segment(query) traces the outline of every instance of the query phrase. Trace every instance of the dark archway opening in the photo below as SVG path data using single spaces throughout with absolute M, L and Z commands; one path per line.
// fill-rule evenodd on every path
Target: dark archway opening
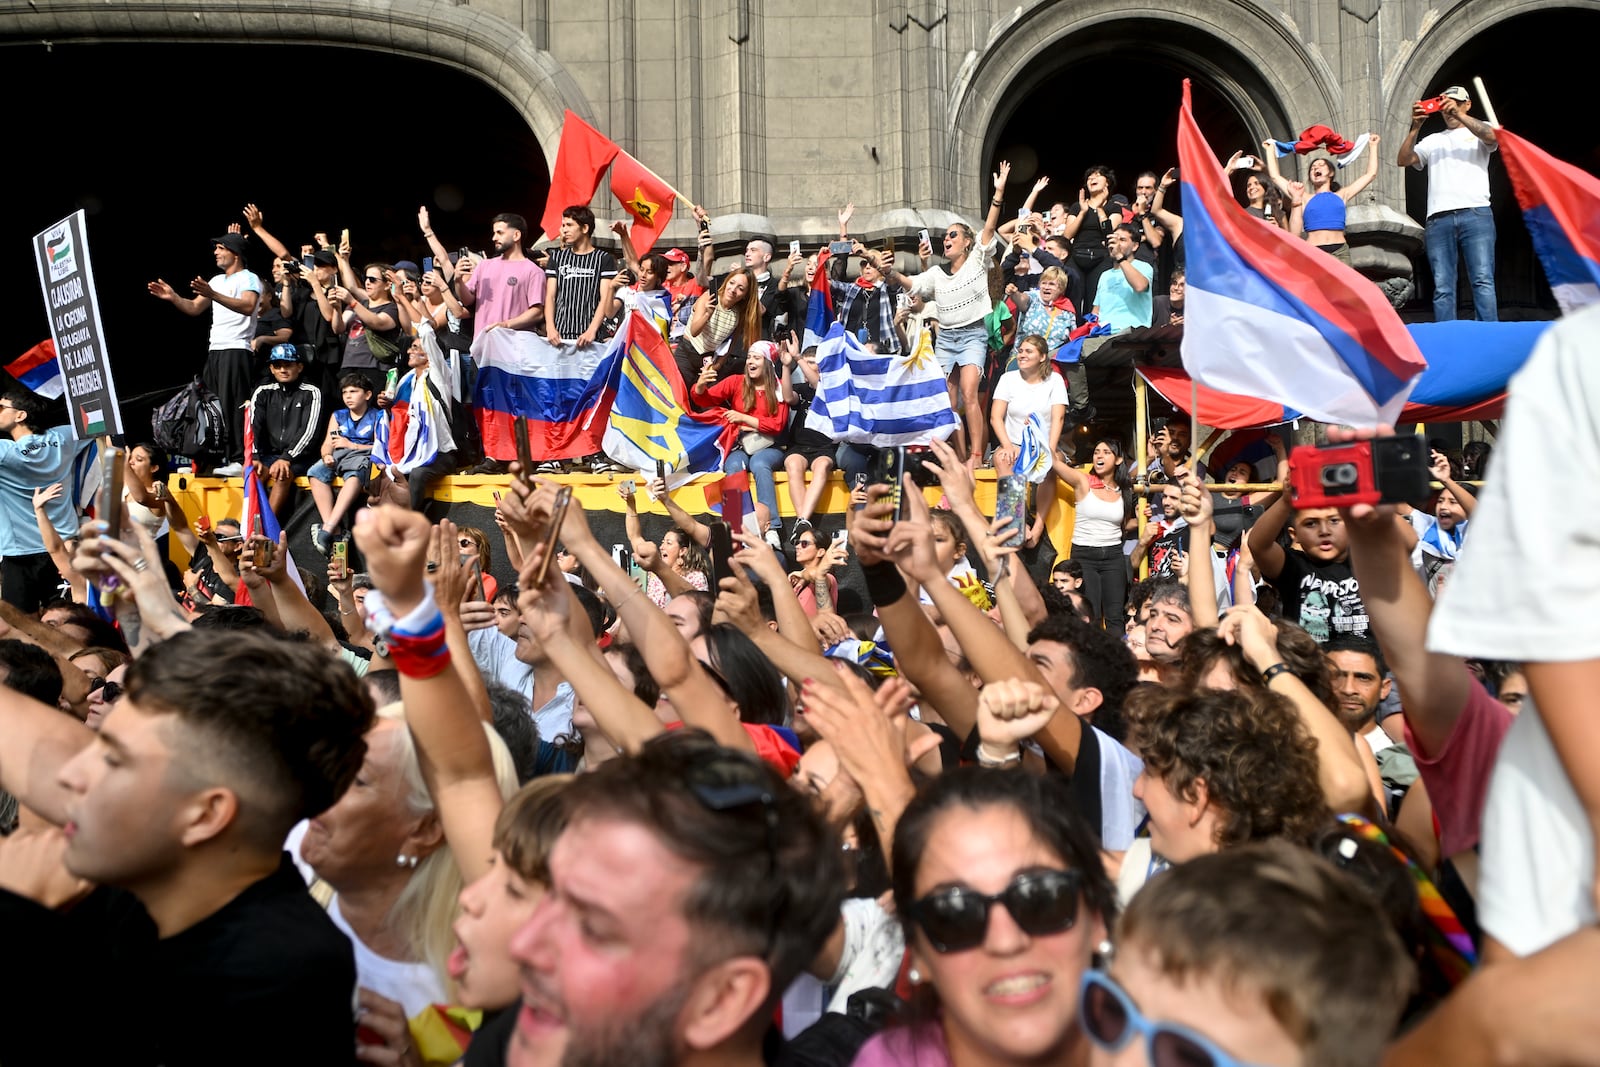
M 1183 78 L 1191 78 L 1195 116 L 1210 144 L 1224 158 L 1236 148 L 1248 150 L 1270 132 L 1252 130 L 1254 119 L 1240 109 L 1241 98 L 1247 98 L 1278 137 L 1288 134 L 1280 105 L 1258 72 L 1225 42 L 1198 34 L 1193 28 L 1162 20 L 1132 19 L 1098 24 L 1091 33 L 1076 33 L 1049 47 L 1007 90 L 991 124 L 986 155 L 991 162 L 1008 157 L 1014 166 L 1006 207 L 1014 212 L 1040 174 L 1052 180 L 1038 204 L 1076 199 L 1086 168 L 1103 163 L 1117 172 L 1119 191 L 1131 197 L 1137 174 L 1147 169 L 1160 173 L 1177 164 L 1176 137 Z M 988 187 L 980 191 L 986 203 Z
M 1428 84 L 1430 94 L 1453 84 L 1465 85 L 1474 97 L 1473 115 L 1485 117 L 1471 78 L 1482 77 L 1500 122 L 1557 158 L 1600 175 L 1600 132 L 1594 122 L 1574 119 L 1591 94 L 1592 41 L 1600 36 L 1600 11 L 1561 9 L 1532 13 L 1494 24 L 1450 57 Z M 1503 163 L 1497 159 L 1490 164 L 1490 190 L 1497 230 L 1496 285 L 1500 316 L 1504 319 L 1550 318 L 1558 309 L 1533 249 Z M 1406 212 L 1420 222 L 1425 219 L 1427 198 L 1426 173 L 1408 170 L 1406 181 Z M 1416 256 L 1417 292 L 1407 309 L 1431 318 L 1432 281 L 1425 255 Z M 1528 52 L 1509 42 L 1534 42 L 1538 77 L 1532 77 Z M 1471 318 L 1470 289 L 1462 285 L 1459 315 Z M 1420 134 L 1426 136 L 1443 128 L 1438 120 L 1430 120 Z M 1392 163 L 1393 150 L 1384 148 Z
M 485 83 L 454 68 L 362 50 L 295 46 L 59 44 L 51 48 L 15 45 L 4 50 L 12 85 L 37 91 L 49 105 L 12 108 L 7 138 L 17 150 L 8 178 L 8 209 L 0 218 L 0 245 L 9 251 L 22 300 L 0 324 L 0 363 L 7 362 L 49 334 L 29 249 L 32 235 L 80 207 L 84 209 L 106 337 L 129 437 L 146 437 L 153 405 L 200 370 L 207 346 L 209 317 L 191 319 L 145 293 L 145 283 L 160 275 L 187 294 L 190 278 L 215 273 L 207 241 L 241 218 L 247 201 L 262 207 L 267 229 L 295 251 L 318 231 L 350 230 L 357 261 L 409 259 L 419 263 L 429 252 L 417 225 L 417 208 L 428 205 L 435 231 L 449 248 L 486 248 L 493 214 L 510 210 L 534 219 L 541 211 L 550 180 L 539 143 L 512 105 Z M 264 245 L 251 237 L 250 268 L 265 277 L 272 260 Z

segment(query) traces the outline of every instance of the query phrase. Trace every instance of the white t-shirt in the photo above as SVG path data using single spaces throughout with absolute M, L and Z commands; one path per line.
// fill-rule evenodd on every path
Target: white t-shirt
M 1412 166 L 1429 171 L 1427 210 L 1428 217 L 1443 211 L 1490 206 L 1488 162 L 1496 147 L 1484 143 L 1463 126 L 1426 136 L 1415 145 L 1415 152 L 1419 161 Z
M 1570 506 L 1571 486 L 1586 484 L 1600 466 L 1600 309 L 1599 305 L 1564 319 L 1547 331 L 1510 385 L 1510 398 L 1492 472 L 1473 516 L 1473 538 L 1464 546 L 1432 616 L 1427 645 L 1432 652 L 1527 662 L 1572 662 L 1600 657 L 1600 623 L 1592 609 L 1600 600 L 1600 532 L 1591 509 Z M 1586 814 L 1531 697 L 1503 740 L 1483 811 L 1478 914 L 1483 929 L 1520 956 L 1536 952 L 1597 919 L 1592 889 L 1595 872 L 1594 843 Z
M 255 334 L 255 325 L 260 309 L 259 294 L 263 291 L 259 277 L 251 271 L 241 270 L 230 275 L 219 274 L 211 278 L 209 284 L 216 293 L 235 299 L 249 291 L 258 294 L 257 309 L 249 315 L 241 315 L 224 306 L 220 301 L 212 300 L 212 324 L 210 334 L 209 349 L 214 351 L 245 349 L 250 348 Z
M 1059 405 L 1065 407 L 1069 401 L 1064 379 L 1052 369 L 1041 382 L 1031 383 L 1024 380 L 1020 371 L 1009 371 L 1002 375 L 993 392 L 993 402 L 1005 401 L 1008 405 L 1005 418 L 1006 433 L 1014 446 L 1021 443 L 1024 425 L 1032 414 L 1039 413 L 1046 436 L 1051 426 L 1052 406 Z
M 363 943 L 341 916 L 337 895 L 329 903 L 327 914 L 334 924 L 351 942 L 355 959 L 358 986 L 372 991 L 400 1004 L 408 1020 L 413 1019 L 432 1004 L 449 1004 L 449 996 L 433 969 L 425 963 L 396 961 L 379 955 Z
M 911 277 L 911 295 L 935 299 L 939 308 L 938 319 L 941 328 L 954 328 L 982 322 L 992 309 L 988 285 L 988 272 L 1000 247 L 1000 242 L 997 236 L 987 246 L 976 244 L 960 268 L 952 274 L 937 267 Z

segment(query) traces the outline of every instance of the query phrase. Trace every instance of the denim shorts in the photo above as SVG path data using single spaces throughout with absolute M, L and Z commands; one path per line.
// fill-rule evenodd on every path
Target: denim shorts
M 940 327 L 936 342 L 935 353 L 943 373 L 947 375 L 957 366 L 972 366 L 981 368 L 986 364 L 988 352 L 988 328 L 982 320 L 968 325 L 956 327 Z

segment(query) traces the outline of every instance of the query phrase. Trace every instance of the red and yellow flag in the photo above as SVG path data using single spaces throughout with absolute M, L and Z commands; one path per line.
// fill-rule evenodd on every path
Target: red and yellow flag
M 636 255 L 642 256 L 654 245 L 671 218 L 675 204 L 675 195 L 667 184 L 631 155 L 619 151 L 611 165 L 611 190 L 624 210 L 632 217 L 631 238 Z

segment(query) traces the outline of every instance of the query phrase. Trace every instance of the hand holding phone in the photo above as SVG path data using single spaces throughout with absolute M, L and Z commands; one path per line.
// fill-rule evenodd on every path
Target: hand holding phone
M 710 534 L 711 576 L 711 593 L 717 596 L 722 578 L 734 577 L 732 558 L 734 552 L 731 529 L 726 521 L 714 520 L 709 525 Z
M 527 417 L 516 417 L 513 422 L 513 430 L 517 457 L 519 466 L 518 479 L 525 484 L 531 484 L 534 465 Z
M 572 499 L 572 486 L 562 486 L 558 491 L 540 541 L 546 549 L 535 577 L 535 586 L 543 586 L 554 559 L 561 526 Z

